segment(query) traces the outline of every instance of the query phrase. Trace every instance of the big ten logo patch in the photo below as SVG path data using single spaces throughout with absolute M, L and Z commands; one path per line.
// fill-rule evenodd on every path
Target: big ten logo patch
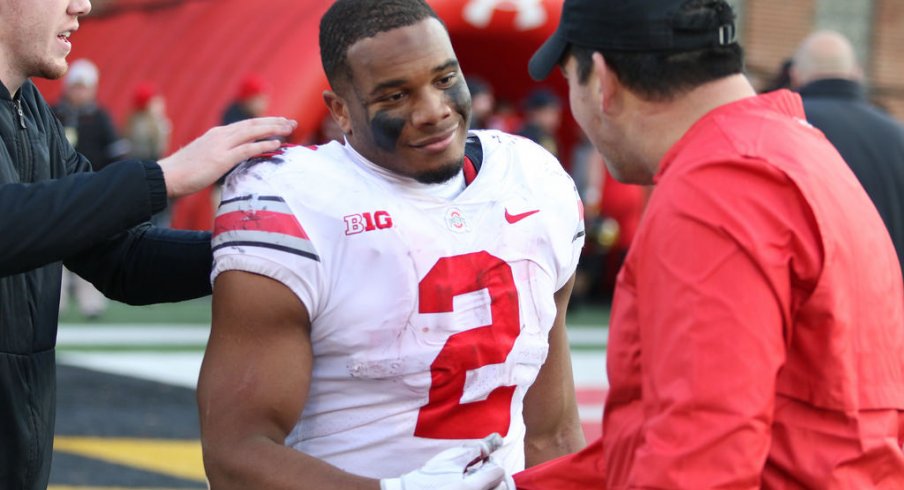
M 353 235 L 378 230 L 389 229 L 394 225 L 391 217 L 387 211 L 382 211 L 367 212 L 345 216 L 344 219 L 346 226 L 346 235 Z

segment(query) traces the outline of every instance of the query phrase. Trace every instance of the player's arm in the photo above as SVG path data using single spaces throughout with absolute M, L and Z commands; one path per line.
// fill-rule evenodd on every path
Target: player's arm
M 198 397 L 205 468 L 213 490 L 260 488 L 273 489 L 357 489 L 380 490 L 379 482 L 349 474 L 313 457 L 284 446 L 284 440 L 296 423 L 305 404 L 311 377 L 313 356 L 310 338 L 310 320 L 304 304 L 284 285 L 267 277 L 239 271 L 228 271 L 219 274 L 214 285 L 212 330 L 205 355 L 198 387 Z
M 557 309 L 555 321 L 549 335 L 549 352 L 536 380 L 525 396 L 523 412 L 526 426 L 525 448 L 526 466 L 530 467 L 551 459 L 580 450 L 585 444 L 576 402 L 571 360 L 566 329 L 566 312 L 574 281 L 573 275 L 562 288 L 556 292 L 554 297 Z
M 284 441 L 302 412 L 310 384 L 313 359 L 308 312 L 295 295 L 283 284 L 263 276 L 237 271 L 218 274 L 214 287 L 213 326 L 202 367 L 198 393 L 205 470 L 213 490 L 247 489 L 388 490 L 488 490 L 496 487 L 505 477 L 504 469 L 488 461 L 466 471 L 474 462 L 484 460 L 502 443 L 498 435 L 441 452 L 420 468 L 399 477 L 379 481 L 350 474 L 314 457 L 284 446 Z

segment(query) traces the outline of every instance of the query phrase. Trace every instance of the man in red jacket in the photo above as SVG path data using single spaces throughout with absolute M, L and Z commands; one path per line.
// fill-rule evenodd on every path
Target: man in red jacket
M 617 283 L 608 352 L 609 396 L 605 408 L 603 437 L 581 452 L 528 470 L 515 478 L 522 489 L 653 488 L 904 488 L 904 294 L 895 251 L 878 213 L 848 167 L 825 138 L 805 121 L 800 97 L 785 90 L 758 97 L 742 73 L 742 52 L 735 40 L 734 13 L 724 0 L 566 0 L 559 29 L 531 59 L 531 75 L 540 80 L 559 64 L 567 78 L 574 115 L 619 181 L 657 185 Z

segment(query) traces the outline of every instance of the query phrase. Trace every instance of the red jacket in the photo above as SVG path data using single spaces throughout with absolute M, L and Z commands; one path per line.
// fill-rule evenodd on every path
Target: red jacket
M 663 159 L 654 192 L 618 282 L 613 308 L 607 360 L 611 388 L 606 404 L 602 439 L 582 452 L 526 471 L 516 478 L 521 489 L 732 488 L 810 488 L 827 489 L 904 488 L 904 296 L 901 273 L 889 236 L 876 210 L 846 164 L 822 135 L 806 123 L 799 96 L 784 91 L 739 101 L 719 108 L 700 119 Z

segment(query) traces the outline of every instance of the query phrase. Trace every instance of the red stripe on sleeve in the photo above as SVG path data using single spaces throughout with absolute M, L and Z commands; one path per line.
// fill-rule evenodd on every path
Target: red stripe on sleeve
M 236 211 L 217 216 L 214 227 L 214 237 L 225 232 L 240 230 L 278 233 L 308 240 L 308 236 L 294 216 L 290 214 L 270 211 L 256 210 L 249 210 L 245 211 Z

